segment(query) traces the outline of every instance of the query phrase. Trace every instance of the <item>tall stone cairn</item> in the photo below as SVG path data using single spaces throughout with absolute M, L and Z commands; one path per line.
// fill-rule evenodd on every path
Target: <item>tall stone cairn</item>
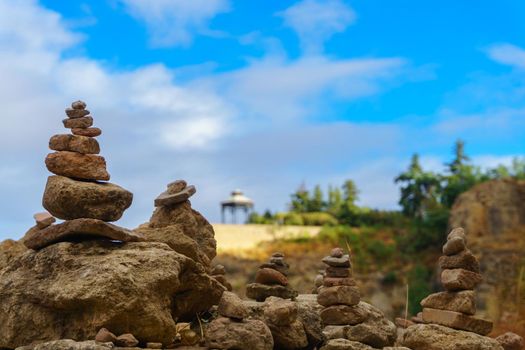
M 270 258 L 268 262 L 261 264 L 255 278 L 255 283 L 247 284 L 246 296 L 257 301 L 262 301 L 271 296 L 279 297 L 285 299 L 295 299 L 299 293 L 289 286 L 288 277 L 289 266 L 285 261 L 283 253 L 275 252 Z
M 360 292 L 353 277 L 353 273 L 351 265 L 350 256 L 344 253 L 343 249 L 339 248 L 334 248 L 329 255 L 323 258 L 323 263 L 327 265 L 324 275 L 323 284 L 318 290 L 317 300 L 320 305 L 325 306 L 320 315 L 324 325 L 345 325 L 350 324 L 354 325 L 364 320 L 363 316 L 358 308 L 356 308 L 360 301 Z
M 437 324 L 459 330 L 469 331 L 482 335 L 486 335 L 491 332 L 493 326 L 492 322 L 474 317 L 476 310 L 476 297 L 474 289 L 482 282 L 479 263 L 477 259 L 467 247 L 467 238 L 462 228 L 455 228 L 449 234 L 443 248 L 443 254 L 438 261 L 441 269 L 441 282 L 446 291 L 432 294 L 420 302 L 423 309 L 422 318 L 425 323 Z
M 60 134 L 52 136 L 49 142 L 49 148 L 54 152 L 47 155 L 45 162 L 47 168 L 53 175 L 48 178 L 43 198 L 43 206 L 52 216 L 67 221 L 55 225 L 53 220 L 48 217 L 46 213 L 38 214 L 36 226 L 29 230 L 23 240 L 25 245 L 29 248 L 38 250 L 46 246 L 57 242 L 89 238 L 104 238 L 121 241 L 140 241 L 140 236 L 128 230 L 108 223 L 120 219 L 126 209 L 131 205 L 133 197 L 132 193 L 114 184 L 109 183 L 110 175 L 107 170 L 105 160 L 100 154 L 100 146 L 95 137 L 101 135 L 101 129 L 93 127 L 93 120 L 83 101 L 74 101 L 70 107 L 65 110 L 67 118 L 63 120 L 64 127 L 71 130 L 71 134 Z

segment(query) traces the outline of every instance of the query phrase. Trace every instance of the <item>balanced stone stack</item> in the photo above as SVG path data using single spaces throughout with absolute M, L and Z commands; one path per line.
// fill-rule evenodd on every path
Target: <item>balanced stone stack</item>
M 98 155 L 100 151 L 99 142 L 94 138 L 101 134 L 101 129 L 92 127 L 93 120 L 83 101 L 75 101 L 66 111 L 68 118 L 64 119 L 62 124 L 73 133 L 54 135 L 49 142 L 49 148 L 55 152 L 48 154 L 45 161 L 47 169 L 55 175 L 48 178 L 43 198 L 43 207 L 53 216 L 67 221 L 53 226 L 52 221 L 46 214 L 40 214 L 36 217 L 37 225 L 29 231 L 24 239 L 24 244 L 29 248 L 37 250 L 54 243 L 62 241 L 75 240 L 86 237 L 97 238 L 104 238 L 120 241 L 140 241 L 140 236 L 128 230 L 108 223 L 120 219 L 126 209 L 131 205 L 133 197 L 132 193 L 116 185 L 107 182 L 110 178 L 104 157 Z
M 323 263 L 327 265 L 323 281 L 323 286 L 319 288 L 317 298 L 318 303 L 325 307 L 321 312 L 321 319 L 325 325 L 337 325 L 356 324 L 362 321 L 362 315 L 357 312 L 355 306 L 359 304 L 360 300 L 360 292 L 352 275 L 350 259 L 349 255 L 344 253 L 343 249 L 336 248 L 332 250 L 330 255 L 322 259 Z
M 167 190 L 159 195 L 154 202 L 155 207 L 172 206 L 187 201 L 190 197 L 196 193 L 196 188 L 192 185 L 188 186 L 185 180 L 177 180 L 167 185 Z
M 284 259 L 284 254 L 280 253 L 274 253 L 271 257 L 268 262 L 261 265 L 256 275 L 255 282 L 247 285 L 246 295 L 250 298 L 259 301 L 263 301 L 268 297 L 273 296 L 285 299 L 296 299 L 298 292 L 289 287 L 288 277 L 289 266 Z
M 482 279 L 478 260 L 467 247 L 467 239 L 463 228 L 456 228 L 449 233 L 447 241 L 443 247 L 443 254 L 438 261 L 441 269 L 441 281 L 446 291 L 430 295 L 421 302 L 423 309 L 422 318 L 425 323 L 433 323 L 460 330 L 470 331 L 482 335 L 486 335 L 492 331 L 492 322 L 474 317 L 476 310 L 475 294 L 474 289 L 481 283 Z

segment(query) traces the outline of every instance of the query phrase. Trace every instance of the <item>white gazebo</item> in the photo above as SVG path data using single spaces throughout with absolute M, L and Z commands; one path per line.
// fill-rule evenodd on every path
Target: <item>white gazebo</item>
M 237 211 L 242 210 L 245 214 L 245 219 L 247 219 L 250 212 L 253 208 L 254 204 L 253 200 L 245 196 L 241 190 L 237 189 L 231 192 L 231 196 L 227 199 L 221 202 L 221 210 L 222 222 L 225 223 L 226 221 L 226 212 L 228 208 L 230 210 L 232 223 L 237 223 Z

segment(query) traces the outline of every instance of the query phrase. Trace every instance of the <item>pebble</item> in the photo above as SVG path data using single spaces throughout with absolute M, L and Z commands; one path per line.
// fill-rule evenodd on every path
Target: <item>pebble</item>
M 269 268 L 263 268 L 259 269 L 256 275 L 255 282 L 257 283 L 269 285 L 280 284 L 278 285 L 287 286 L 288 284 L 288 280 L 284 274 L 273 269 Z
M 39 229 L 43 229 L 48 227 L 57 221 L 56 220 L 52 215 L 47 212 L 40 212 L 42 213 L 38 213 L 33 216 L 35 220 L 36 224 Z
M 335 258 L 339 258 L 343 256 L 344 254 L 344 250 L 341 248 L 337 247 L 337 248 L 332 249 L 330 255 L 331 256 Z
M 101 328 L 98 332 L 95 338 L 95 341 L 104 343 L 109 342 L 115 343 L 117 340 L 117 336 L 105 328 Z
M 86 103 L 80 100 L 76 100 L 78 101 L 74 101 L 71 105 L 72 108 L 75 109 L 79 110 L 83 110 L 87 107 Z
M 139 342 L 132 334 L 128 333 L 120 335 L 116 338 L 115 345 L 123 347 L 133 347 L 138 346 Z
M 161 349 L 163 348 L 163 344 L 162 343 L 154 342 L 147 342 L 146 344 L 146 348 L 151 349 Z
M 327 256 L 322 259 L 322 262 L 330 266 L 335 267 L 343 267 L 348 268 L 351 266 L 350 261 L 349 255 L 342 255 L 344 256 L 340 257 Z
M 459 236 L 455 236 L 451 238 L 451 239 L 447 241 L 443 247 L 443 254 L 450 256 L 451 255 L 457 254 L 466 249 L 466 243 L 464 239 Z

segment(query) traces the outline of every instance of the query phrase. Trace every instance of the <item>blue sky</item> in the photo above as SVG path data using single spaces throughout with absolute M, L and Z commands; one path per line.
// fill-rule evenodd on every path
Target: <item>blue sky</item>
M 256 201 L 256 209 L 285 210 L 291 192 L 304 181 L 307 186 L 338 184 L 349 178 L 358 182 L 361 205 L 379 208 L 397 208 L 398 189 L 392 179 L 407 166 L 411 153 L 420 152 L 426 168 L 439 171 L 450 157 L 452 144 L 459 136 L 467 142 L 467 150 L 477 164 L 487 167 L 507 162 L 525 152 L 525 2 L 521 1 L 419 1 L 339 0 L 267 1 L 218 0 L 102 0 L 96 1 L 0 0 L 0 97 L 3 136 L 0 140 L 0 238 L 19 237 L 32 225 L 32 215 L 41 210 L 41 198 L 48 173 L 44 165 L 49 136 L 66 131 L 60 126 L 64 108 L 75 99 L 85 100 L 103 134 L 99 139 L 113 181 L 135 192 L 134 204 L 119 223 L 132 228 L 150 218 L 153 200 L 171 180 L 183 178 L 198 187 L 192 204 L 213 222 L 219 219 L 219 203 L 233 188 L 241 188 Z

